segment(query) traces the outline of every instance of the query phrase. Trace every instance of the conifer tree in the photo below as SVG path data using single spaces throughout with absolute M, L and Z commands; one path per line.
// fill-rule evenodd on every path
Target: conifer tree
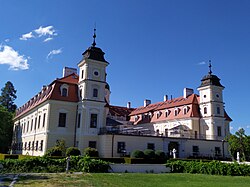
M 17 91 L 15 89 L 13 84 L 9 81 L 4 85 L 6 86 L 1 89 L 0 104 L 0 105 L 4 106 L 8 111 L 14 113 L 17 107 L 14 103 L 14 100 L 17 98 L 16 93 Z

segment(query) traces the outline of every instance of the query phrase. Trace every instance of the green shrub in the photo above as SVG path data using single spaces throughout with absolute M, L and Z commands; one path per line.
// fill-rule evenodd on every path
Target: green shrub
M 84 149 L 84 156 L 95 157 L 99 157 L 99 153 L 98 153 L 97 149 L 88 147 L 89 148 Z
M 66 156 L 77 156 L 81 155 L 81 153 L 79 149 L 75 147 L 70 147 L 68 148 L 67 148 L 66 152 Z
M 144 154 L 143 151 L 139 150 L 136 150 L 132 152 L 131 157 L 132 158 L 144 158 Z
M 149 159 L 154 159 L 155 158 L 155 154 L 154 150 L 150 149 L 146 149 L 145 151 L 144 149 L 144 158 Z
M 162 151 L 162 150 L 159 150 L 155 151 L 155 157 L 156 159 L 160 159 L 164 160 L 166 157 L 165 152 Z
M 171 160 L 173 161 L 168 161 L 166 165 L 171 168 L 172 172 L 179 173 L 195 173 L 200 174 L 219 175 L 238 176 L 250 176 L 250 167 L 249 165 L 234 163 L 224 163 L 217 161 L 206 162 L 198 161 L 183 161 L 179 160 L 175 161 Z
M 82 167 L 82 171 L 85 172 L 91 172 L 100 173 L 104 173 L 108 172 L 108 170 L 110 167 L 108 162 L 103 161 L 99 159 L 92 159 L 88 156 L 87 156 L 83 157 L 83 158 L 79 160 L 78 164 L 81 169 Z
M 58 147 L 53 147 L 49 149 L 48 149 L 46 153 L 47 156 L 63 156 L 63 154 L 62 150 Z

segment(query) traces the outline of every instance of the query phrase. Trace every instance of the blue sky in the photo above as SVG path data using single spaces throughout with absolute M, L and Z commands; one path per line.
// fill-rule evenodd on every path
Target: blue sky
M 218 76 L 225 87 L 224 93 L 225 107 L 227 112 L 234 121 L 231 124 L 233 132 L 242 126 L 250 135 L 250 101 L 249 97 L 250 91 L 249 81 L 250 77 L 250 1 L 246 0 L 188 0 L 128 0 L 124 1 L 116 0 L 87 0 L 75 0 L 71 1 L 53 0 L 28 0 L 24 1 L 16 0 L 2 1 L 1 0 L 0 12 L 0 88 L 10 79 L 18 91 L 16 103 L 19 107 L 40 91 L 42 86 L 51 83 L 54 79 L 62 77 L 62 67 L 77 67 L 77 63 L 81 60 L 82 54 L 92 43 L 93 28 L 96 23 L 97 31 L 97 45 L 106 53 L 105 57 L 110 64 L 107 69 L 108 75 L 108 81 L 111 87 L 111 104 L 125 106 L 128 101 L 132 102 L 132 107 L 137 107 L 143 105 L 143 99 L 150 99 L 154 102 L 162 101 L 165 94 L 177 97 L 181 96 L 184 87 L 194 88 L 196 93 L 201 79 L 208 71 L 207 61 L 211 60 L 213 73 Z

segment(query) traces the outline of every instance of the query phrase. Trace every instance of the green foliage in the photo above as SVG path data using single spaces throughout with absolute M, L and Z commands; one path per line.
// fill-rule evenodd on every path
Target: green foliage
M 132 152 L 131 157 L 132 158 L 144 158 L 144 152 L 140 150 L 136 150 Z
M 165 159 L 166 157 L 165 152 L 161 151 L 163 150 L 158 150 L 156 151 L 155 152 L 155 158 L 158 159 Z
M 229 144 L 229 150 L 233 159 L 236 159 L 236 155 L 238 151 L 240 154 L 241 161 L 246 161 L 246 160 L 250 161 L 250 136 L 248 136 L 245 134 L 245 130 L 241 128 L 234 134 L 236 135 L 230 135 L 227 139 L 227 140 Z
M 1 89 L 2 93 L 1 91 L 0 101 L 0 105 L 4 106 L 9 112 L 14 113 L 17 107 L 14 103 L 14 101 L 17 97 L 16 95 L 16 91 L 13 85 L 9 80 L 5 85 L 6 86 Z
M 104 173 L 108 172 L 108 170 L 110 167 L 108 162 L 100 160 L 101 159 L 92 159 L 88 156 L 83 157 L 81 160 L 80 159 L 78 163 L 79 167 L 81 167 L 83 172 L 91 172 L 100 173 Z
M 171 168 L 172 172 L 177 173 L 187 173 L 200 174 L 219 175 L 238 176 L 250 176 L 250 167 L 249 165 L 241 164 L 236 163 L 238 162 L 232 163 L 222 163 L 218 161 L 205 162 L 199 161 L 184 161 L 178 160 L 176 161 L 168 161 L 166 165 L 166 166 Z
M 66 156 L 77 156 L 81 155 L 81 153 L 79 149 L 75 147 L 70 147 L 68 148 L 67 148 L 66 152 Z
M 155 157 L 155 151 L 151 149 L 148 149 L 144 150 L 144 157 L 147 159 L 154 159 Z
M 12 118 L 13 120 L 13 114 L 6 109 L 6 108 L 1 105 L 0 106 L 0 152 L 3 153 L 7 153 L 9 148 L 11 144 L 13 131 L 13 126 L 14 124 Z
M 97 149 L 88 147 L 84 149 L 84 155 L 83 153 L 84 156 L 95 157 L 99 157 L 99 153 L 98 153 Z
M 55 146 L 47 150 L 46 155 L 47 156 L 65 156 L 66 154 L 66 150 L 65 141 L 63 140 L 59 140 L 57 141 Z

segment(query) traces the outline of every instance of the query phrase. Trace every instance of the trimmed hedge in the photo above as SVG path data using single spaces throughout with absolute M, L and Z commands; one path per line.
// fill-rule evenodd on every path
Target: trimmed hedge
M 179 160 L 175 161 L 168 161 L 166 165 L 166 166 L 171 168 L 172 172 L 177 173 L 187 173 L 200 174 L 219 175 L 238 176 L 250 176 L 250 165 L 242 164 L 238 164 L 237 162 L 231 163 L 224 163 L 217 161 L 206 162 L 198 161 L 182 161 Z
M 54 159 L 47 157 L 35 157 L 33 158 L 28 158 L 20 160 L 16 159 L 12 159 L 0 160 L 0 164 L 2 164 L 3 168 L 4 169 L 0 169 L 0 173 L 31 173 L 35 172 L 36 173 L 45 172 L 50 173 L 65 172 L 66 166 L 66 158 L 60 159 Z M 93 159 L 89 157 L 74 156 L 70 156 L 70 171 L 74 171 L 95 172 L 108 172 L 109 166 L 109 162 L 104 161 L 97 159 Z

